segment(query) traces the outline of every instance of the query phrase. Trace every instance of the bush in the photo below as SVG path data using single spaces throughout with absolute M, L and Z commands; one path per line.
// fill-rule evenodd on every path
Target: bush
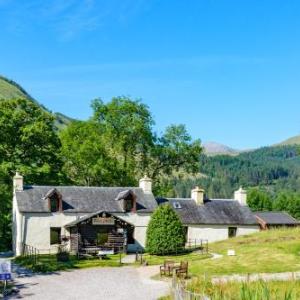
M 154 212 L 151 217 L 147 230 L 146 250 L 151 254 L 161 255 L 178 253 L 184 251 L 185 238 L 185 234 L 183 226 L 179 217 L 169 204 L 165 204 L 158 207 Z

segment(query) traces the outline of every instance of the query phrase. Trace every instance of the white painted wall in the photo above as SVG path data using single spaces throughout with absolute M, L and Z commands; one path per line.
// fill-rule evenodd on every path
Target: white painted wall
M 22 250 L 22 244 L 25 243 L 38 249 L 42 253 L 56 253 L 57 251 L 58 245 L 50 245 L 50 227 L 61 227 L 61 234 L 68 236 L 70 235 L 69 231 L 64 228 L 65 225 L 77 219 L 82 216 L 87 215 L 84 213 L 63 213 L 59 212 L 55 213 L 24 213 L 20 214 L 15 206 L 15 202 L 14 209 L 13 235 L 14 245 L 14 250 L 16 255 L 20 255 Z M 135 226 L 134 232 L 135 244 L 130 246 L 128 250 L 133 251 L 141 247 L 145 247 L 147 227 L 150 219 L 150 214 L 120 213 L 114 215 Z
M 117 214 L 114 214 L 118 217 L 131 224 L 135 226 L 134 233 L 134 238 L 136 242 L 135 244 L 128 247 L 128 251 L 135 251 L 141 248 L 141 247 L 144 248 L 146 244 L 146 235 L 147 227 L 151 217 L 151 213 L 136 214 L 138 213 L 121 213 Z
M 14 196 L 13 207 L 13 241 L 15 254 L 20 256 L 22 243 L 25 243 L 39 249 L 41 253 L 55 253 L 57 250 L 57 245 L 50 245 L 50 227 L 62 227 L 62 235 L 66 235 L 69 236 L 69 232 L 63 227 L 67 224 L 86 214 L 82 213 L 35 213 L 19 213 L 16 200 Z M 150 220 L 151 214 L 121 213 L 116 214 L 116 216 L 135 226 L 134 234 L 135 244 L 129 246 L 129 251 L 134 251 L 142 247 L 144 248 L 146 243 L 146 233 L 148 224 Z M 188 227 L 187 239 L 206 239 L 210 242 L 228 239 L 228 228 L 231 225 L 192 225 Z M 237 236 L 249 234 L 259 231 L 259 226 L 238 226 L 232 225 L 232 227 L 237 227 Z
M 61 234 L 69 236 L 69 232 L 64 228 L 65 225 L 75 220 L 81 216 L 86 214 L 70 213 L 58 213 L 23 213 L 21 225 L 22 229 L 22 236 L 21 243 L 19 243 L 17 248 L 16 255 L 20 255 L 21 247 L 22 243 L 27 244 L 36 248 L 42 253 L 56 253 L 58 245 L 50 245 L 50 227 L 61 227 Z
M 16 198 L 15 192 L 14 190 L 13 199 L 12 219 L 12 243 L 13 249 L 12 249 L 16 256 L 21 254 L 21 248 L 20 246 L 22 242 L 22 219 L 23 221 L 22 215 L 19 211 L 19 210 Z
M 228 227 L 237 227 L 237 236 L 245 235 L 260 231 L 259 230 L 259 226 L 257 225 L 250 226 L 238 225 L 239 226 L 233 225 L 191 225 L 189 226 L 188 227 L 188 234 L 187 239 L 195 240 L 204 239 L 208 240 L 209 243 L 217 241 L 224 240 L 228 238 Z

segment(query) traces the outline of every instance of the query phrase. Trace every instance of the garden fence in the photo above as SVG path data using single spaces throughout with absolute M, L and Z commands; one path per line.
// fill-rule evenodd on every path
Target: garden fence
M 178 278 L 177 277 L 175 273 L 173 274 L 172 283 L 172 298 L 175 300 L 210 300 L 210 298 L 202 294 L 196 293 L 193 292 L 186 289 L 186 286 L 184 281 Z
M 22 251 L 22 256 L 24 257 L 34 265 L 36 265 L 38 261 L 39 254 L 39 250 L 36 248 L 32 246 L 25 244 L 23 244 Z

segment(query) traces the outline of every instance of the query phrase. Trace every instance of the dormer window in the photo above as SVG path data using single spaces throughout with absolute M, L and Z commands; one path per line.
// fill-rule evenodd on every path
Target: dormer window
M 50 211 L 53 212 L 58 212 L 60 210 L 60 206 L 59 204 L 60 200 L 55 193 L 54 195 L 49 198 L 50 206 Z
M 134 199 L 126 199 L 124 202 L 125 209 L 123 209 L 127 212 L 131 212 L 133 210 L 134 206 Z
M 62 198 L 60 193 L 55 189 L 51 189 L 45 196 L 46 199 L 48 199 L 48 206 L 51 213 L 62 211 Z
M 123 211 L 126 212 L 136 212 L 136 196 L 133 192 L 132 190 L 126 190 L 121 192 L 120 192 L 117 197 L 116 200 L 119 201 Z

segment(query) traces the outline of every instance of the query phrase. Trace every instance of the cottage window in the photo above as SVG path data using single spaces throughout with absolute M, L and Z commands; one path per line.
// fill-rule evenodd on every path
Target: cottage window
M 59 244 L 61 243 L 61 228 L 59 227 L 51 227 L 50 230 L 50 245 Z
M 133 210 L 134 206 L 134 200 L 132 199 L 128 199 L 126 200 L 125 201 L 125 211 L 127 212 L 131 212 Z
M 49 199 L 50 209 L 51 212 L 56 212 L 60 210 L 60 200 L 57 194 L 52 195 Z
M 228 237 L 231 238 L 236 236 L 237 231 L 237 227 L 229 227 L 228 230 Z

